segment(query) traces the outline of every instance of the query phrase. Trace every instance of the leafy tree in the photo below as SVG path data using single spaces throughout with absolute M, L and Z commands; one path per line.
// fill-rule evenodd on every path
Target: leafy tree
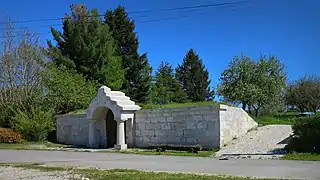
M 227 69 L 225 69 L 221 76 L 221 82 L 219 86 L 219 92 L 223 97 L 229 101 L 239 102 L 242 104 L 242 108 L 245 110 L 247 106 L 252 107 L 255 111 L 256 116 L 258 116 L 259 110 L 264 107 L 269 107 L 270 103 L 279 102 L 282 97 L 282 92 L 284 88 L 286 79 L 285 67 L 284 66 L 277 57 L 273 56 L 267 57 L 262 55 L 259 61 L 253 61 L 250 57 L 246 56 L 242 56 L 240 57 L 236 56 L 230 63 Z
M 262 56 L 256 65 L 255 72 L 252 82 L 255 88 L 255 90 L 251 96 L 253 99 L 251 104 L 255 111 L 256 116 L 258 116 L 259 111 L 263 106 L 267 106 L 276 102 L 281 103 L 283 89 L 285 88 L 285 84 L 287 76 L 286 77 L 285 66 L 280 61 L 277 57 L 273 56 L 265 57 L 267 56 Z
M 309 76 L 305 76 L 294 82 L 288 85 L 286 89 L 286 101 L 287 105 L 297 106 L 296 107 L 301 111 L 299 112 L 311 111 L 315 113 L 317 113 L 317 111 L 320 107 L 320 76 L 315 75 L 311 75 Z
M 11 22 L 9 17 L 7 17 L 4 26 L 3 40 L 0 49 L 0 110 L 0 127 L 11 127 L 14 120 L 12 118 L 14 114 L 10 107 L 14 109 L 18 109 L 25 105 L 27 109 L 30 105 L 37 105 L 37 100 L 41 97 L 42 91 L 41 92 L 42 80 L 39 75 L 39 71 L 43 68 L 45 56 L 40 45 L 36 34 L 25 30 L 22 30 L 17 32 L 15 28 L 15 24 Z
M 209 86 L 211 82 L 209 79 L 209 73 L 202 61 L 199 57 L 197 53 L 192 49 L 190 49 L 185 56 L 181 65 L 179 65 L 176 69 L 176 78 L 180 83 L 185 91 L 189 100 L 193 102 L 208 100 L 212 100 L 214 92 L 210 90 Z
M 87 108 L 92 99 L 96 96 L 97 90 L 97 84 L 86 79 L 81 75 L 77 73 L 73 70 L 64 69 L 56 67 L 57 66 L 53 64 L 51 64 L 46 67 L 46 71 L 43 71 L 42 73 L 44 85 L 46 89 L 45 101 L 44 101 L 42 106 L 46 106 L 49 110 L 53 109 L 55 114 L 65 114 L 70 112 L 74 110 Z
M 130 20 L 130 19 L 124 7 L 120 6 L 113 10 L 108 10 L 105 14 L 105 23 L 109 26 L 116 43 L 116 54 L 122 57 L 122 66 L 125 70 L 125 81 L 122 88 L 133 100 L 142 103 L 149 102 L 151 98 L 151 90 L 152 80 L 151 73 L 152 69 L 148 61 L 147 54 L 139 55 L 138 51 L 139 45 L 138 39 L 135 31 L 135 26 L 134 21 Z
M 117 90 L 121 87 L 124 80 L 124 71 L 122 67 L 122 61 L 121 57 L 115 57 L 115 49 L 114 40 L 108 26 L 104 24 L 97 10 L 93 8 L 90 12 L 84 5 L 70 5 L 71 15 L 66 15 L 63 20 L 63 32 L 60 32 L 51 27 L 52 34 L 57 44 L 56 48 L 49 40 L 48 43 L 49 46 L 48 53 L 52 60 L 60 67 L 65 67 L 69 69 L 73 69 L 82 74 L 89 80 L 93 80 Z
M 165 104 L 173 102 L 182 103 L 182 102 L 186 102 L 187 98 L 185 93 L 182 88 L 182 87 L 175 79 L 174 74 L 174 70 L 171 65 L 167 62 L 161 62 L 160 66 L 156 73 L 155 79 L 154 92 L 154 96 L 153 100 L 155 104 Z
M 252 97 L 251 95 L 254 88 L 252 81 L 255 67 L 255 63 L 251 59 L 250 57 L 241 55 L 241 57 L 235 56 L 231 62 L 230 62 L 228 67 L 222 72 L 220 79 L 221 82 L 219 86 L 219 94 L 222 95 L 227 102 L 238 102 L 242 104 L 242 108 L 245 110 L 248 104 L 252 104 Z

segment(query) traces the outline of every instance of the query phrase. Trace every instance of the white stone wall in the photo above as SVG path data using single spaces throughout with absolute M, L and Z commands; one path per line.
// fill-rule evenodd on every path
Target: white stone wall
M 145 147 L 153 145 L 165 144 L 186 145 L 201 145 L 205 148 L 213 148 L 219 146 L 219 105 L 210 105 L 206 106 L 196 107 L 174 108 L 147 110 L 136 111 L 133 127 L 133 144 L 137 147 Z
M 201 145 L 205 148 L 212 148 L 221 147 L 234 139 L 243 135 L 249 130 L 258 126 L 258 124 L 244 111 L 241 108 L 231 107 L 224 105 L 210 105 L 206 106 L 191 107 L 175 108 L 171 108 L 136 111 L 134 120 L 126 120 L 126 142 L 129 147 L 145 147 L 153 145 L 165 144 L 188 145 Z M 89 133 L 89 120 L 86 119 L 86 114 L 69 114 L 57 117 L 57 139 L 59 143 L 79 145 L 87 145 Z M 95 133 L 100 145 L 106 142 L 105 129 L 105 122 L 102 121 L 95 125 Z
M 86 114 L 65 114 L 67 115 L 57 116 L 56 119 L 56 124 L 57 142 L 64 144 L 77 145 L 87 145 L 88 143 L 88 126 L 89 124 L 87 119 L 86 118 Z
M 234 139 L 239 137 L 245 134 L 250 130 L 255 128 L 259 126 L 258 125 L 245 111 L 240 108 L 227 106 L 228 105 L 220 105 L 220 135 L 220 147 L 228 143 Z

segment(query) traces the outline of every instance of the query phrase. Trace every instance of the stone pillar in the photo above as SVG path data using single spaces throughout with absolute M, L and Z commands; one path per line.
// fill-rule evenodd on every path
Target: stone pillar
M 95 123 L 91 120 L 89 120 L 89 128 L 88 145 L 90 148 L 94 148 L 96 146 L 95 135 Z
M 121 120 L 116 120 L 117 122 L 117 139 L 116 143 L 118 144 L 115 145 L 115 149 L 120 150 L 126 150 L 127 148 L 127 144 L 125 144 L 125 121 Z

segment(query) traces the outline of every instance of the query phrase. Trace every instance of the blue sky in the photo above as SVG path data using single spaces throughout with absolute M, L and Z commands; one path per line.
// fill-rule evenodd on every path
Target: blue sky
M 314 73 L 320 74 L 320 51 L 319 47 L 320 37 L 320 1 L 316 0 L 252 0 L 254 1 L 242 6 L 218 8 L 208 8 L 195 10 L 167 12 L 158 12 L 130 15 L 136 22 L 136 28 L 140 42 L 140 52 L 148 52 L 149 61 L 155 70 L 162 60 L 167 60 L 175 66 L 180 63 L 189 48 L 194 48 L 203 60 L 210 73 L 213 88 L 217 85 L 221 73 L 227 66 L 229 61 L 236 55 L 244 54 L 256 59 L 262 54 L 276 55 L 286 64 L 289 80 L 294 80 L 303 75 Z M 26 20 L 62 17 L 69 9 L 69 5 L 73 3 L 83 3 L 90 8 L 98 8 L 101 14 L 107 9 L 115 7 L 120 4 L 126 7 L 129 12 L 156 9 L 168 8 L 237 1 L 235 0 L 156 0 L 151 1 L 125 0 L 106 0 L 84 1 L 58 0 L 52 1 L 30 0 L 26 1 L 18 0 L 0 2 L 0 15 L 4 17 L 7 13 L 14 20 Z M 44 33 L 40 35 L 43 44 L 47 38 L 52 40 L 48 25 L 59 25 L 61 21 L 44 21 L 46 22 L 20 23 L 16 27 L 28 27 L 35 32 Z M 189 16 L 184 18 L 146 23 L 145 21 L 173 18 L 182 16 Z

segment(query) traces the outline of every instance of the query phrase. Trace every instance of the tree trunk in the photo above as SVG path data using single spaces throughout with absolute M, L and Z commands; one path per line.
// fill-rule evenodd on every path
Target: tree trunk
M 257 109 L 255 109 L 255 117 L 258 117 L 259 113 L 259 110 Z
M 251 111 L 251 106 L 249 104 L 248 109 L 249 114 L 253 113 Z
M 245 110 L 246 110 L 246 103 L 242 103 L 242 109 Z

